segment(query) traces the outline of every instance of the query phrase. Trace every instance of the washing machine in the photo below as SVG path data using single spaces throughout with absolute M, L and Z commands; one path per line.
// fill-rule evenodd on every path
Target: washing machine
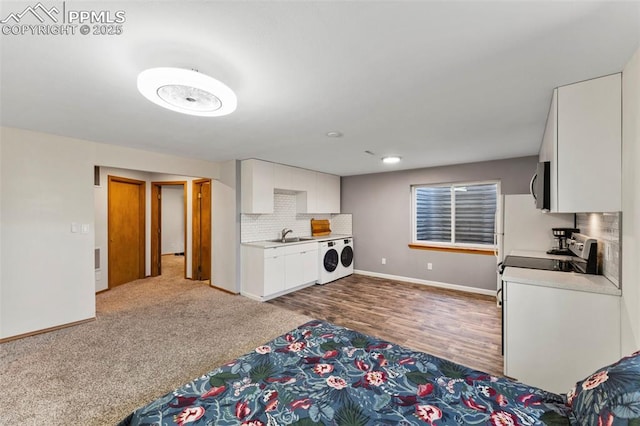
M 342 278 L 353 274 L 354 270 L 354 265 L 353 238 L 351 237 L 340 240 L 341 244 L 339 244 L 341 247 L 339 252 L 340 254 L 340 262 L 337 268 L 337 272 L 338 278 Z
M 336 280 L 340 278 L 339 273 L 339 267 L 341 266 L 341 262 L 340 258 L 343 242 L 342 240 L 328 240 L 319 242 L 319 277 L 317 283 L 320 284 L 325 284 Z

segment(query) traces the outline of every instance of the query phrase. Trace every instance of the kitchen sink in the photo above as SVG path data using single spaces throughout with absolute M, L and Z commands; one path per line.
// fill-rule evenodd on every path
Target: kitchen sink
M 281 239 L 268 240 L 269 242 L 284 243 L 289 243 L 305 241 L 313 241 L 314 239 L 310 237 L 293 237 L 289 238 L 285 238 L 284 241 Z

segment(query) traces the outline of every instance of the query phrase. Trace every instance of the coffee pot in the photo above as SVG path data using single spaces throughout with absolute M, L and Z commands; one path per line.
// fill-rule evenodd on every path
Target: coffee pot
M 573 233 L 578 233 L 581 231 L 576 228 L 552 228 L 554 239 L 554 247 L 546 252 L 547 254 L 562 255 L 571 255 L 568 244 L 568 239 L 570 239 Z

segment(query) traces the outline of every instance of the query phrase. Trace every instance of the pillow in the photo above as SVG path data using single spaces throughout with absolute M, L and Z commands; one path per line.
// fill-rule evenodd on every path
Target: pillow
M 576 421 L 583 425 L 606 425 L 611 426 L 635 424 L 640 424 L 640 351 L 623 358 L 615 363 L 600 369 L 590 376 L 583 380 L 578 382 L 574 388 L 567 394 L 567 403 L 571 408 Z

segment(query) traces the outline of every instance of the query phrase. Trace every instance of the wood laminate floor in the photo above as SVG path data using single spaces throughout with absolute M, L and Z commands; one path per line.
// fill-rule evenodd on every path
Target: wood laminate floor
M 306 315 L 321 319 L 390 341 L 412 349 L 429 353 L 495 375 L 503 375 L 503 358 L 501 354 L 501 310 L 497 308 L 494 297 L 359 275 L 353 275 L 322 286 L 316 285 L 266 302 Z

